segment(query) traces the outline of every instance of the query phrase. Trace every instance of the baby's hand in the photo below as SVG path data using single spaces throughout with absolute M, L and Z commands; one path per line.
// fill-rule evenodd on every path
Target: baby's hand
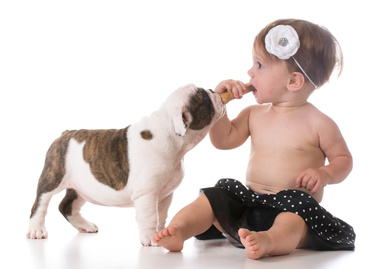
M 330 178 L 329 174 L 325 171 L 321 169 L 316 169 L 310 168 L 300 173 L 296 180 L 296 187 L 299 188 L 305 188 L 310 191 L 313 195 L 314 194 L 320 190 L 320 188 L 325 187 L 329 182 Z
M 236 80 L 227 80 L 220 82 L 216 87 L 214 91 L 214 92 L 219 93 L 228 92 L 232 92 L 235 99 L 241 99 L 243 95 L 243 91 L 246 90 L 246 87 L 244 83 L 240 81 Z

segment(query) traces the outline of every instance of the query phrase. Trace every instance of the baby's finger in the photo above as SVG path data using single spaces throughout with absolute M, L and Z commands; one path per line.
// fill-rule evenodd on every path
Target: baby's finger
M 246 83 L 241 82 L 243 81 L 238 81 L 241 87 L 242 91 L 245 91 L 247 88 L 245 84 Z
M 242 98 L 244 94 L 243 93 L 246 89 L 246 87 L 244 83 L 238 80 L 236 81 L 235 81 L 234 85 L 236 88 L 238 92 L 238 98 Z
M 216 87 L 214 91 L 214 92 L 219 93 L 228 92 L 232 92 L 233 86 L 231 82 L 233 81 L 231 80 L 227 80 L 220 82 Z
M 230 84 L 231 90 L 227 90 L 230 92 L 232 92 L 235 99 L 239 99 L 240 97 L 240 90 L 241 86 L 235 81 L 232 81 Z
M 318 181 L 315 186 L 312 190 L 311 193 L 314 194 L 318 192 L 322 186 L 321 185 L 319 181 Z
M 311 190 L 313 190 L 316 185 L 317 182 L 314 180 L 312 179 L 308 181 L 306 185 L 306 189 Z
M 302 182 L 304 175 L 305 177 L 305 172 L 301 172 L 296 179 L 296 186 L 297 188 L 301 188 L 302 186 Z
M 301 181 L 301 187 L 304 188 L 308 189 L 308 187 L 307 186 L 311 179 L 311 175 L 306 173 L 305 173 Z

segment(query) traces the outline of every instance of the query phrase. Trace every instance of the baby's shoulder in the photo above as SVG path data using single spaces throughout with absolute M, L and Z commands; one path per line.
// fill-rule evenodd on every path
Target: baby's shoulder
M 321 111 L 316 107 L 310 103 L 309 102 L 307 107 L 308 111 L 305 114 L 310 122 L 314 125 L 318 126 L 319 127 L 324 127 L 331 126 L 335 125 L 335 122 L 327 115 Z

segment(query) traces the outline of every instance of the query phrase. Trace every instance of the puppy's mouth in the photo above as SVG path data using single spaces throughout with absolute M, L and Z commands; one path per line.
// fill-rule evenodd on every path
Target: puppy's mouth
M 225 111 L 225 107 L 226 107 L 223 103 L 220 96 L 218 94 L 211 90 L 209 90 L 211 93 L 211 98 L 213 102 L 213 104 L 217 113 L 221 114 L 219 115 L 224 115 Z
M 222 100 L 219 94 L 218 93 L 214 93 L 212 94 L 213 96 L 214 101 L 215 99 L 215 104 L 217 107 L 221 107 L 225 106 L 225 105 Z

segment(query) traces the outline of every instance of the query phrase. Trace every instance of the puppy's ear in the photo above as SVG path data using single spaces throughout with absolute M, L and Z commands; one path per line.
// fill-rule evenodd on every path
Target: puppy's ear
M 191 116 L 190 114 L 184 106 L 182 110 L 178 115 L 176 115 L 174 119 L 174 123 L 175 133 L 179 136 L 185 136 L 186 133 L 191 120 Z

